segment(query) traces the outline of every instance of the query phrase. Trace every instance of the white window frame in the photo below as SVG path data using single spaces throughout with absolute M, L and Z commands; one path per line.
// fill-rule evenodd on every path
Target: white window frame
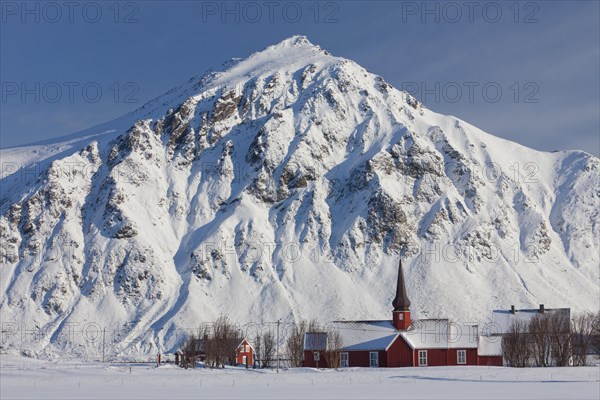
M 428 357 L 427 350 L 418 350 L 418 366 L 427 366 L 428 364 Z M 424 361 L 424 362 L 421 361 L 425 360 Z
M 370 367 L 374 368 L 378 368 L 379 366 L 379 353 L 377 352 L 369 352 Z M 375 355 L 375 357 L 372 356 Z M 375 363 L 373 362 L 374 360 L 375 362 Z
M 242 364 L 245 365 L 247 364 L 247 357 L 248 356 L 244 355 L 242 357 Z
M 340 368 L 348 368 L 349 366 L 349 353 L 347 352 L 341 352 L 340 355 Z
M 462 349 L 463 350 L 457 350 L 457 364 L 459 365 L 463 365 L 467 363 L 467 357 L 466 350 Z M 462 357 L 462 361 L 461 363 L 461 359 Z
M 314 351 L 316 352 L 313 352 L 313 355 L 314 361 L 320 361 L 320 353 L 318 351 Z

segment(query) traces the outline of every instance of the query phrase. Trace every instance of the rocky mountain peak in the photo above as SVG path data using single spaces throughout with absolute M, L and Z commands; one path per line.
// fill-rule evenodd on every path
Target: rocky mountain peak
M 599 160 L 583 152 L 542 153 L 493 136 L 456 118 L 437 114 L 350 60 L 332 56 L 301 36 L 294 36 L 244 59 L 235 59 L 164 94 L 122 118 L 51 143 L 1 151 L 3 161 L 20 166 L 3 174 L 0 201 L 1 277 L 0 304 L 3 320 L 43 327 L 48 339 L 28 346 L 35 353 L 62 351 L 93 352 L 89 345 L 61 339 L 68 324 L 92 320 L 99 325 L 124 327 L 114 352 L 154 352 L 158 345 L 175 347 L 186 331 L 225 312 L 238 322 L 309 318 L 388 318 L 399 253 L 403 254 L 405 282 L 415 317 L 450 316 L 457 319 L 484 320 L 492 308 L 544 304 L 592 310 L 598 294 L 598 260 Z M 17 336 L 5 346 L 20 349 Z

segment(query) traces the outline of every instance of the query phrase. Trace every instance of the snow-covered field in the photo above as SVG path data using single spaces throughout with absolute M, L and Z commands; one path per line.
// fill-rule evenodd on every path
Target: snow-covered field
M 6 355 L 0 355 L 0 399 L 103 399 L 107 398 L 130 399 L 200 398 L 219 399 L 243 398 L 248 399 L 372 399 L 395 398 L 426 399 L 436 398 L 451 399 L 600 399 L 599 367 L 567 368 L 536 368 L 520 369 L 497 367 L 446 367 L 379 369 L 358 368 L 336 371 L 299 368 L 279 371 L 232 368 L 221 370 L 200 369 L 184 370 L 172 365 L 165 365 L 158 368 L 148 364 L 98 364 L 69 361 L 51 362 Z

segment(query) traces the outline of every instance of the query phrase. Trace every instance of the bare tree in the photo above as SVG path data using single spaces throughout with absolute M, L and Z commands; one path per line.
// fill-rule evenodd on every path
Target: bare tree
M 599 311 L 594 315 L 593 322 L 593 329 L 592 327 L 593 335 L 592 333 L 593 338 L 592 343 L 596 350 L 596 351 L 600 351 L 600 311 Z
M 307 326 L 308 331 L 318 331 L 320 330 L 320 326 L 318 321 L 316 319 L 312 319 L 308 324 L 308 328 Z
M 551 352 L 551 357 L 555 366 L 568 366 L 571 358 L 571 326 L 568 314 L 557 312 L 548 315 L 549 336 Z
M 261 348 L 262 346 L 261 368 L 271 367 L 273 365 L 276 348 L 275 338 L 272 332 L 270 331 L 263 335 L 262 339 L 262 343 Z
M 288 338 L 286 342 L 286 350 L 289 357 L 290 361 L 292 367 L 301 367 L 303 363 L 304 357 L 304 344 L 305 334 L 307 330 L 307 322 L 303 320 L 298 323 L 294 325 Z
M 307 332 L 316 332 L 320 330 L 318 322 L 314 319 L 310 321 L 302 320 L 293 326 L 291 333 L 286 342 L 285 349 L 290 359 L 291 367 L 301 367 L 304 361 L 305 337 Z
M 572 326 L 571 339 L 572 347 L 573 365 L 578 366 L 582 366 L 586 365 L 586 357 L 592 346 L 594 337 L 594 319 L 598 317 L 593 314 L 589 313 L 582 313 L 575 316 L 572 321 Z
M 230 322 L 226 316 L 221 316 L 210 326 L 206 326 L 203 333 L 203 343 L 205 355 L 205 365 L 212 367 L 223 368 L 226 364 L 234 361 L 236 346 L 241 337 L 241 333 Z
M 539 367 L 546 367 L 550 365 L 551 343 L 551 333 L 550 335 L 551 325 L 549 314 L 545 313 L 543 314 L 539 314 L 533 317 L 529 322 L 528 329 L 530 334 L 533 354 L 535 365 Z
M 196 335 L 191 335 L 186 341 L 183 346 L 181 350 L 181 355 L 180 366 L 186 369 L 191 368 L 195 368 L 197 357 L 198 339 Z
M 204 360 L 205 366 L 212 368 L 219 367 L 219 356 L 217 342 L 214 338 L 213 330 L 212 326 L 206 324 L 202 332 L 202 338 L 199 340 L 201 341 L 205 359 Z
M 329 368 L 339 368 L 340 364 L 340 350 L 343 346 L 342 342 L 342 338 L 340 333 L 338 329 L 333 328 L 329 328 L 326 332 L 327 337 L 326 340 L 326 350 L 324 354 L 325 360 Z
M 528 336 L 528 324 L 523 321 L 515 320 L 511 325 L 507 333 L 503 335 L 501 343 L 503 356 L 509 366 L 514 367 L 524 367 L 528 366 L 531 355 L 531 348 Z

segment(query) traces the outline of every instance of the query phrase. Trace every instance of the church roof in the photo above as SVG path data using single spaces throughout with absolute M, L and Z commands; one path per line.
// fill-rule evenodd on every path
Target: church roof
M 474 324 L 456 323 L 446 319 L 421 319 L 412 321 L 411 325 L 408 330 L 399 333 L 407 343 L 414 349 L 476 348 L 478 345 L 478 325 Z
M 333 324 L 333 328 L 339 332 L 342 339 L 342 350 L 350 351 L 367 350 L 387 350 L 394 341 L 398 337 L 399 333 L 393 326 L 391 321 L 383 320 L 385 321 L 338 321 Z
M 342 343 L 341 351 L 371 351 L 386 350 L 399 336 L 414 349 L 476 348 L 478 344 L 478 325 L 453 323 L 446 319 L 421 319 L 413 321 L 410 328 L 406 331 L 397 331 L 390 320 L 360 321 L 337 321 L 330 324 L 327 330 L 339 332 Z M 327 347 L 327 332 L 310 332 L 305 335 L 305 350 L 317 351 L 324 351 Z

